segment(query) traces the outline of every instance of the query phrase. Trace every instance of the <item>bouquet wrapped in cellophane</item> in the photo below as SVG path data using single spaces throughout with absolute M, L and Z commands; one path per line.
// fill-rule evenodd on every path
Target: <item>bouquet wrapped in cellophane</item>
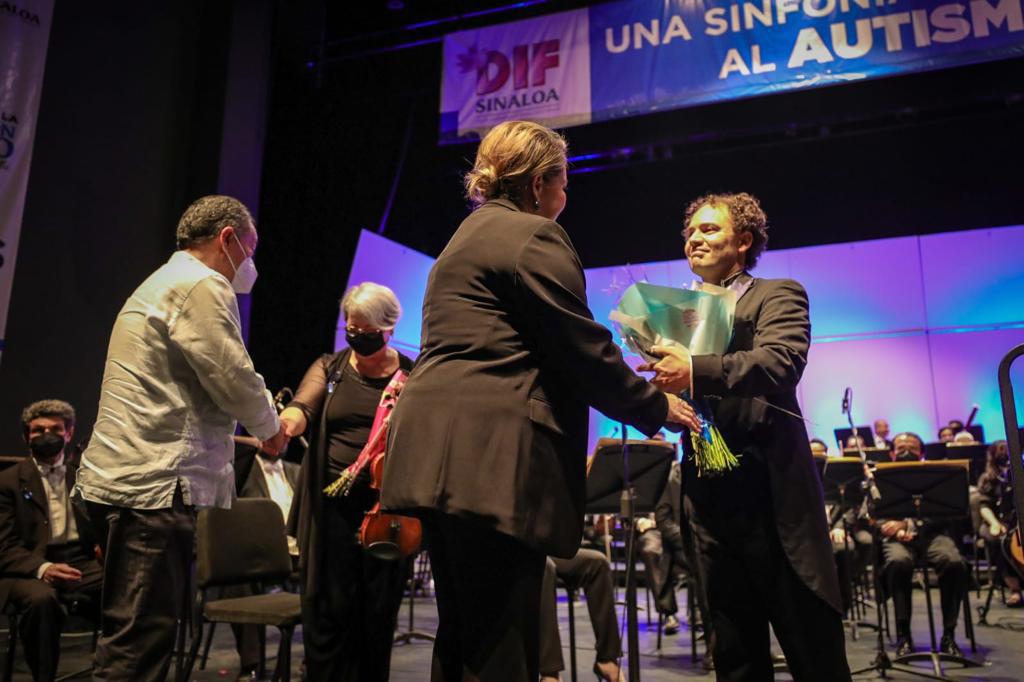
M 684 348 L 690 355 L 723 354 L 731 340 L 737 298 L 736 293 L 728 289 L 708 284 L 695 283 L 691 289 L 680 289 L 639 282 L 627 287 L 611 316 L 628 348 L 649 360 L 656 361 L 649 351 L 655 345 Z M 700 431 L 690 433 L 698 476 L 719 475 L 737 467 L 739 462 L 714 423 L 711 409 L 704 400 L 695 399 L 688 390 L 679 396 L 694 407 L 701 425 Z

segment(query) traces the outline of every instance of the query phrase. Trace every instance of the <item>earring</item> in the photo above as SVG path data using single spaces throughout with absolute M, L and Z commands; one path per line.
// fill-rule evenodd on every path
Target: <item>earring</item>
M 535 199 L 533 203 L 533 206 L 534 210 L 539 210 L 540 206 L 540 201 Z

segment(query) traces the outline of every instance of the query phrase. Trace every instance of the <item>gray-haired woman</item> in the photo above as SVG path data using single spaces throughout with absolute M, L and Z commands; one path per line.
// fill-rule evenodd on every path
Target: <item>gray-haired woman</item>
M 348 348 L 319 358 L 309 367 L 292 401 L 280 415 L 289 437 L 308 434 L 310 445 L 303 462 L 302 479 L 290 525 L 299 541 L 305 655 L 307 680 L 388 680 L 392 639 L 403 590 L 405 562 L 380 560 L 366 554 L 355 538 L 365 513 L 376 501 L 376 493 L 360 478 L 347 497 L 324 497 L 323 488 L 355 461 L 368 439 L 381 394 L 399 368 L 408 372 L 413 362 L 388 345 L 402 309 L 391 289 L 369 281 L 347 290 L 342 302 Z

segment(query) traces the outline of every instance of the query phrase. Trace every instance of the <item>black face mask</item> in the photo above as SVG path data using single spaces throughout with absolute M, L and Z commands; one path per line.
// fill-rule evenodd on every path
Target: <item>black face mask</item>
M 910 451 L 903 451 L 896 454 L 896 461 L 919 461 L 919 457 Z
M 346 341 L 349 346 L 357 354 L 364 357 L 372 355 L 384 347 L 385 343 L 383 332 L 379 331 L 375 332 L 367 332 L 356 334 L 346 332 Z
M 38 459 L 47 460 L 52 458 L 58 454 L 64 449 L 65 441 L 63 437 L 53 432 L 44 432 L 44 433 L 34 437 L 29 441 L 29 445 L 34 457 Z

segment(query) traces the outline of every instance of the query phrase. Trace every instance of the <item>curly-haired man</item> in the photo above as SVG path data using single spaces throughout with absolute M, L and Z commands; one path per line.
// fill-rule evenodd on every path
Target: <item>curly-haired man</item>
M 774 629 L 795 680 L 849 680 L 838 581 L 827 529 L 822 493 L 795 391 L 806 364 L 810 342 L 809 301 L 802 285 L 790 279 L 759 279 L 750 274 L 767 244 L 767 218 L 755 196 L 740 194 L 708 194 L 692 202 L 686 210 L 683 233 L 685 253 L 692 271 L 705 282 L 728 288 L 738 294 L 732 339 L 724 354 L 690 355 L 684 350 L 655 346 L 662 359 L 643 368 L 658 372 L 652 382 L 669 392 L 688 390 L 710 415 L 730 450 L 738 456 L 740 465 L 719 475 L 697 475 L 689 439 L 684 437 L 683 507 L 694 534 L 700 576 L 704 579 L 716 640 L 713 653 L 718 680 L 772 679 L 769 625 Z

